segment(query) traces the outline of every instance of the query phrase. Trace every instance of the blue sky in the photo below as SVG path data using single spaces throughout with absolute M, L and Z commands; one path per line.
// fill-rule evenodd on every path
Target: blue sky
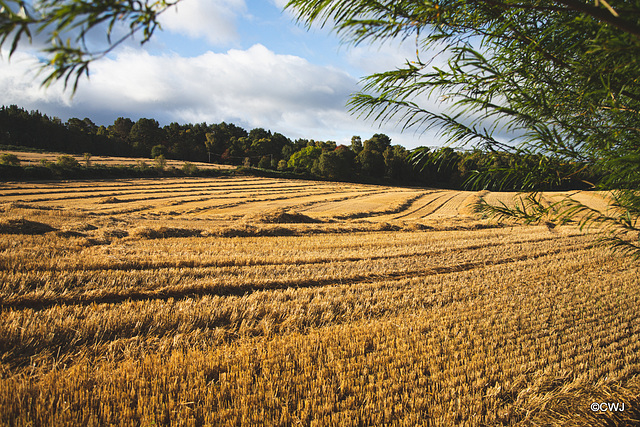
M 352 116 L 345 105 L 350 94 L 358 90 L 359 80 L 365 75 L 399 66 L 416 51 L 413 42 L 393 42 L 380 46 L 346 46 L 328 29 L 315 28 L 308 30 L 295 23 L 293 17 L 282 9 L 287 0 L 182 0 L 177 9 L 166 12 L 161 19 L 163 31 L 157 32 L 151 41 L 143 46 L 133 40 L 121 46 L 108 57 L 93 63 L 89 80 L 83 80 L 74 97 L 59 84 L 45 90 L 39 87 L 41 78 L 36 75 L 36 48 L 24 45 L 8 62 L 4 51 L 0 64 L 0 104 L 14 104 L 64 119 L 89 117 L 98 124 L 110 125 L 119 116 L 135 119 L 142 117 L 155 118 L 163 125 L 170 123 L 232 122 L 249 130 L 258 126 L 281 133 L 293 139 L 300 138 L 335 141 L 348 144 L 354 134 L 366 139 L 377 132 L 389 134 L 393 142 L 411 148 L 421 145 L 438 145 L 431 132 L 420 136 L 411 131 L 401 134 L 393 123 L 381 125 Z

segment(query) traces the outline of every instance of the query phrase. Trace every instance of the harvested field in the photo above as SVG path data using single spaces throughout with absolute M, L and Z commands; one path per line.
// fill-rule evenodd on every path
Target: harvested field
M 637 264 L 595 245 L 597 235 L 585 234 L 571 223 L 551 230 L 544 226 L 498 225 L 473 215 L 470 204 L 479 200 L 512 202 L 514 193 L 473 192 L 244 177 L 0 183 L 0 425 L 57 425 L 287 426 L 296 425 L 496 426 L 635 425 L 640 418 L 640 270 Z M 597 209 L 606 209 L 606 194 L 580 192 L 575 198 Z M 591 411 L 593 403 L 625 404 L 623 410 Z M 559 194 L 545 193 L 551 203 Z

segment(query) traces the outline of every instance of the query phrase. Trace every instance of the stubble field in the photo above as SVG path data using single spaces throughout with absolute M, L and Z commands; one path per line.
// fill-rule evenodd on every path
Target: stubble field
M 60 156 L 64 155 L 72 157 L 82 165 L 87 164 L 84 155 L 60 153 L 58 152 L 45 152 L 41 153 L 35 152 L 26 152 L 20 151 L 2 150 L 2 154 L 11 154 L 16 156 L 23 166 L 34 166 L 40 164 L 44 161 L 55 163 Z M 153 166 L 155 160 L 152 158 L 145 159 L 125 157 L 105 156 L 91 156 L 89 159 L 91 165 L 100 165 L 109 167 L 124 166 L 136 166 L 143 162 L 149 166 Z M 221 164 L 216 164 L 201 162 L 189 162 L 200 169 L 233 169 L 233 166 Z M 166 167 L 182 168 L 186 162 L 182 161 L 168 159 L 166 162 Z
M 244 177 L 212 178 L 0 183 L 0 425 L 195 425 L 361 426 L 634 425 L 640 420 L 640 276 L 637 264 L 594 245 L 596 237 L 570 225 L 549 229 L 544 226 L 497 225 L 473 215 L 470 205 L 477 200 L 511 201 L 516 194 L 391 187 Z M 606 195 L 586 192 L 574 196 L 594 208 L 606 210 Z M 592 411 L 593 402 L 624 403 L 624 410 Z M 544 194 L 552 202 L 559 194 Z

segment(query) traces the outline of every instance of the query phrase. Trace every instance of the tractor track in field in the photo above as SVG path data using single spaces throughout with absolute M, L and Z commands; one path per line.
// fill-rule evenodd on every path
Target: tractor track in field
M 440 190 L 435 192 L 426 194 L 423 197 L 436 194 L 437 195 L 434 199 L 429 201 L 425 204 L 413 210 L 404 213 L 404 214 L 396 216 L 392 219 L 402 219 L 421 211 L 427 208 L 432 207 L 433 204 L 437 202 L 444 197 L 446 197 L 446 190 Z M 436 210 L 443 205 L 448 201 L 456 195 L 454 195 L 448 199 L 444 202 L 434 208 L 430 213 L 434 212 Z M 421 218 L 425 218 L 423 217 L 430 215 L 428 214 L 420 217 Z
M 121 203 L 133 202 L 143 200 L 157 200 L 202 195 L 209 195 L 213 196 L 233 194 L 235 193 L 227 187 L 221 187 L 219 190 L 205 187 L 184 187 L 182 188 L 168 188 L 155 190 L 135 189 L 129 189 L 129 191 L 121 191 L 115 192 L 112 190 L 95 188 L 91 191 L 82 192 L 78 191 L 56 191 L 46 193 L 48 194 L 70 194 L 70 197 L 57 197 L 35 198 L 23 200 L 29 203 L 35 203 L 92 199 L 103 198 L 109 196 L 128 196 L 149 195 L 146 197 L 122 200 Z M 303 191 L 309 191 L 309 187 L 298 187 L 294 186 L 277 188 L 271 187 L 258 186 L 252 187 L 242 187 L 242 192 L 235 192 L 236 197 L 241 197 L 245 194 L 252 191 L 263 193 L 295 193 Z M 0 195 L 0 197 L 19 197 L 23 198 L 32 194 L 24 193 L 17 193 L 19 194 Z M 154 194 L 163 194 L 160 196 L 154 196 Z M 41 195 L 42 191 L 34 194 Z
M 128 301 L 144 301 L 192 298 L 198 298 L 204 296 L 241 296 L 260 291 L 272 291 L 290 288 L 313 288 L 336 285 L 349 285 L 388 280 L 398 280 L 435 275 L 447 274 L 537 259 L 567 253 L 582 251 L 592 248 L 593 243 L 574 245 L 528 254 L 498 258 L 493 260 L 471 261 L 448 265 L 444 265 L 383 273 L 357 274 L 336 278 L 318 279 L 320 278 L 281 280 L 252 281 L 236 285 L 214 284 L 197 284 L 176 288 L 171 286 L 157 290 L 133 290 L 126 292 L 96 292 L 98 295 L 71 295 L 64 297 L 35 297 L 31 295 L 25 295 L 7 300 L 0 301 L 0 310 L 20 310 L 25 309 L 42 310 L 58 305 L 116 304 Z
M 137 271 L 167 269 L 226 267 L 284 266 L 289 265 L 299 266 L 306 265 L 323 264 L 333 262 L 345 262 L 372 261 L 413 257 L 432 257 L 458 253 L 473 250 L 540 243 L 556 240 L 556 235 L 542 238 L 517 240 L 505 242 L 486 242 L 458 247 L 435 250 L 405 252 L 389 255 L 371 255 L 336 257 L 331 256 L 319 257 L 312 259 L 298 258 L 289 260 L 285 262 L 277 260 L 224 259 L 207 262 L 196 261 L 190 262 L 155 262 L 141 263 L 137 261 L 118 263 L 110 260 L 108 264 L 84 265 L 80 268 L 84 271 Z M 66 267 L 39 268 L 29 267 L 23 270 L 8 268 L 0 268 L 0 271 L 56 272 L 57 273 L 78 271 L 78 266 L 73 265 Z M 571 234 L 563 236 L 567 238 L 584 237 L 580 234 Z

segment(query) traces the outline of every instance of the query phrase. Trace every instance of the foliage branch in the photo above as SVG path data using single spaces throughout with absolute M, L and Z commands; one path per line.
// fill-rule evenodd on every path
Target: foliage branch
M 431 0 L 427 1 L 313 0 L 291 0 L 287 6 L 304 25 L 331 25 L 345 42 L 355 44 L 415 39 L 416 55 L 399 68 L 370 75 L 363 79 L 362 91 L 353 95 L 349 105 L 353 113 L 380 122 L 396 122 L 405 130 L 411 128 L 419 132 L 437 129 L 450 145 L 471 146 L 503 157 L 511 154 L 518 162 L 510 164 L 484 164 L 466 181 L 469 189 L 516 187 L 532 193 L 515 206 L 493 206 L 482 202 L 477 209 L 499 218 L 509 217 L 532 222 L 552 221 L 559 224 L 574 219 L 583 227 L 602 224 L 608 232 L 605 239 L 616 248 L 640 256 L 639 223 L 640 199 L 637 192 L 640 179 L 640 0 L 554 0 Z M 611 191 L 612 207 L 606 212 L 594 211 L 569 197 L 554 206 L 544 206 L 537 191 L 571 178 L 586 168 L 596 169 L 603 178 L 591 184 L 597 189 Z M 417 149 L 412 157 L 417 167 L 448 160 L 448 156 L 432 156 L 427 149 Z M 442 105 L 434 105 L 431 99 L 438 99 Z
M 45 37 L 45 45 L 42 50 L 47 57 L 43 69 L 49 73 L 43 80 L 43 85 L 49 85 L 58 80 L 63 80 L 66 88 L 71 81 L 75 92 L 80 78 L 88 75 L 90 63 L 104 56 L 138 32 L 142 34 L 141 43 L 145 44 L 159 27 L 158 16 L 167 9 L 176 5 L 181 0 L 104 0 L 98 1 L 76 0 L 0 0 L 0 48 L 9 45 L 9 57 L 15 53 L 21 41 L 25 38 L 30 42 L 37 36 Z M 106 33 L 106 45 L 99 47 L 93 46 L 92 30 L 101 33 Z

